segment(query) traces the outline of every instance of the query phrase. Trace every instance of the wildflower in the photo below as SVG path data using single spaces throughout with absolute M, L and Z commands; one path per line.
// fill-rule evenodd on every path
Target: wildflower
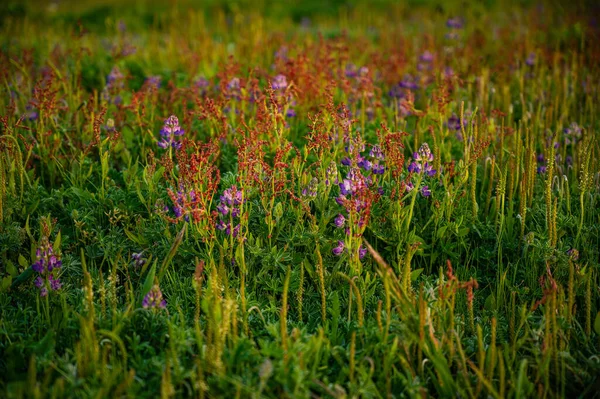
M 285 75 L 280 74 L 276 76 L 275 76 L 272 82 L 271 81 L 271 86 L 273 90 L 277 90 L 282 91 L 286 89 L 288 85 Z
M 421 192 L 422 196 L 425 197 L 429 197 L 431 194 L 431 192 L 427 185 L 426 185 L 422 187 Z
M 426 63 L 430 63 L 433 62 L 434 58 L 433 54 L 430 51 L 426 50 L 419 58 L 420 62 Z
M 133 253 L 131 256 L 133 262 L 136 267 L 140 267 L 144 265 L 146 263 L 146 259 L 144 258 L 143 257 L 143 251 L 139 253 Z
M 326 180 L 325 182 L 328 187 L 332 181 L 336 181 L 338 173 L 336 164 L 333 160 L 328 167 L 326 171 Z
M 374 145 L 371 149 L 369 153 L 369 156 L 376 159 L 380 160 L 384 160 L 384 155 L 379 145 Z
M 359 259 L 361 259 L 361 260 L 366 256 L 367 252 L 367 248 L 363 246 L 362 245 L 359 249 Z
M 531 52 L 528 56 L 525 62 L 527 65 L 531 67 L 535 65 L 536 60 L 536 56 L 534 52 Z
M 303 196 L 308 197 L 315 198 L 317 195 L 318 183 L 318 179 L 315 177 L 313 177 L 307 186 L 303 189 L 302 194 Z
M 159 284 L 155 284 L 149 292 L 145 296 L 143 300 L 142 305 L 144 308 L 163 309 L 166 307 L 166 302 L 158 285 Z
M 385 169 L 385 168 L 383 165 L 379 164 L 374 164 L 372 168 L 372 173 L 377 175 L 381 175 L 384 173 Z
M 464 22 L 462 18 L 456 17 L 452 17 L 454 18 L 449 18 L 446 23 L 447 27 L 453 29 L 462 29 L 464 24 Z
M 238 190 L 236 186 L 232 186 L 224 191 L 220 197 L 220 201 L 217 207 L 217 210 L 220 214 L 221 218 L 217 223 L 216 228 L 219 230 L 224 231 L 226 235 L 232 235 L 236 238 L 239 233 L 240 227 L 238 223 L 232 230 L 232 219 L 238 217 L 241 213 L 241 207 L 243 200 L 243 194 L 241 190 Z M 229 214 L 232 217 L 224 220 Z
M 334 223 L 336 227 L 341 228 L 344 226 L 345 222 L 345 218 L 342 214 L 338 214 L 338 216 L 334 219 Z
M 47 237 L 43 237 L 41 241 L 40 245 L 36 251 L 36 260 L 32 265 L 32 270 L 40 274 L 34 281 L 34 285 L 38 288 L 40 288 L 40 295 L 44 296 L 48 294 L 48 291 L 46 282 L 48 282 L 51 289 L 55 291 L 61 288 L 62 285 L 57 277 L 54 276 L 54 270 L 61 268 L 62 262 L 58 256 L 54 252 L 53 246 L 49 241 Z
M 161 85 L 161 76 L 157 75 L 153 75 L 155 76 L 150 76 L 146 79 L 145 83 L 148 87 L 156 89 L 159 89 Z
M 567 251 L 567 255 L 574 261 L 577 261 L 579 258 L 579 252 L 577 249 L 573 248 L 572 248 Z
M 334 247 L 332 251 L 335 256 L 339 256 L 343 253 L 345 248 L 344 243 L 343 241 L 339 240 L 338 241 L 338 245 L 335 247 Z
M 181 148 L 181 142 L 174 139 L 176 136 L 180 136 L 184 134 L 184 130 L 180 127 L 178 118 L 172 114 L 170 117 L 166 119 L 163 127 L 160 132 L 162 139 L 158 142 L 158 146 L 164 149 L 168 148 L 169 146 L 177 149 Z

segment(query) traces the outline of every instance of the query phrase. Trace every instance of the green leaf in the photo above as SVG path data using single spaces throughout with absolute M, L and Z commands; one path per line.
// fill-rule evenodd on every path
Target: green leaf
M 139 302 L 140 306 L 142 302 L 144 297 L 149 293 L 152 288 L 154 284 L 155 275 L 156 271 L 156 267 L 157 261 L 155 260 L 147 275 L 143 285 L 142 287 L 141 294 L 139 300 Z
M 8 272 L 11 277 L 13 277 L 17 275 L 18 273 L 18 271 L 12 261 L 8 260 L 7 263 L 6 271 Z
M 594 327 L 594 331 L 599 335 L 600 335 L 600 312 L 598 312 L 595 319 Z
M 60 247 L 62 238 L 60 230 L 57 235 L 53 246 L 54 250 L 58 250 Z
M 26 259 L 22 254 L 20 254 L 18 260 L 19 265 L 25 268 L 26 268 L 30 265 L 29 264 Z
M 495 298 L 493 294 L 490 294 L 486 299 L 484 304 L 484 308 L 487 310 L 492 310 L 495 308 L 496 304 Z
M 423 271 L 425 269 L 421 268 L 419 269 L 413 270 L 411 273 L 411 281 L 415 282 Z
M 33 268 L 29 267 L 21 273 L 13 282 L 12 280 L 12 286 L 13 288 L 19 285 L 28 280 L 33 273 Z
M 1 280 L 0 285 L 0 291 L 6 291 L 11 285 L 12 280 L 12 276 L 8 275 L 10 276 L 6 276 Z

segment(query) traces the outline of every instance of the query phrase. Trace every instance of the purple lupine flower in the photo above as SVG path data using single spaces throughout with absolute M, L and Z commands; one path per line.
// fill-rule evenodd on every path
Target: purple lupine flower
M 419 58 L 420 61 L 424 63 L 429 63 L 433 62 L 434 58 L 433 54 L 428 50 L 426 50 Z
M 372 165 L 370 161 L 363 157 L 359 155 L 358 158 L 357 166 L 362 168 L 366 171 L 368 171 L 371 169 Z
M 367 248 L 363 246 L 362 245 L 359 249 L 359 259 L 361 259 L 361 260 L 366 256 L 367 252 Z
M 200 94 L 204 96 L 207 92 L 210 86 L 210 82 L 205 78 L 203 77 L 199 77 L 199 78 L 195 80 L 195 85 L 199 90 L 200 88 Z
M 291 108 L 288 108 L 286 112 L 286 116 L 287 118 L 291 118 L 296 117 L 297 113 L 296 113 L 295 109 Z
M 271 82 L 271 86 L 273 90 L 277 90 L 282 91 L 286 89 L 288 85 L 287 80 L 285 76 L 281 74 L 279 74 L 273 78 L 273 81 Z
M 345 166 L 350 166 L 351 164 L 351 159 L 349 157 L 345 157 L 341 160 L 341 164 Z
M 351 63 L 348 63 L 345 68 L 345 76 L 348 78 L 355 78 L 357 75 L 357 71 L 358 69 L 355 64 Z
M 527 65 L 531 67 L 535 65 L 536 60 L 536 56 L 534 52 L 531 52 L 528 56 L 525 62 Z
M 572 248 L 567 251 L 567 255 L 574 261 L 577 261 L 579 258 L 579 252 L 577 249 L 573 248 Z
M 462 18 L 458 17 L 452 17 L 454 18 L 449 18 L 446 23 L 447 27 L 453 29 L 462 29 L 464 24 L 464 22 Z
M 379 164 L 375 164 L 372 168 L 372 173 L 377 175 L 381 175 L 384 174 L 385 170 L 385 168 L 383 165 Z
M 226 216 L 230 214 L 232 218 L 238 218 L 241 212 L 241 207 L 243 200 L 243 194 L 241 190 L 238 190 L 236 186 L 232 186 L 224 191 L 219 200 L 220 202 L 217 208 L 221 219 L 217 223 L 216 228 L 219 230 L 224 231 L 227 236 L 233 234 L 234 237 L 238 235 L 240 227 L 238 223 L 232 230 L 230 219 Z M 226 218 L 224 222 L 223 218 Z
M 338 214 L 338 216 L 334 219 L 334 223 L 337 228 L 341 228 L 344 226 L 345 222 L 345 218 L 342 214 Z
M 427 143 L 423 143 L 417 152 L 413 153 L 413 158 L 417 161 L 432 162 L 434 158 L 429 147 Z
M 545 166 L 541 165 L 543 166 L 538 166 L 537 171 L 538 174 L 545 174 L 547 170 L 546 166 Z
M 136 267 L 140 267 L 144 265 L 146 263 L 146 259 L 144 258 L 143 257 L 143 251 L 139 253 L 133 253 L 131 256 L 133 262 Z
M 431 192 L 428 186 L 426 185 L 422 187 L 421 192 L 422 196 L 425 197 L 429 197 L 431 194 Z
M 384 160 L 384 155 L 382 150 L 380 146 L 378 145 L 374 145 L 371 149 L 369 153 L 369 156 L 376 159 L 380 160 Z
M 344 196 L 348 195 L 352 193 L 352 184 L 351 180 L 347 179 L 344 179 L 339 185 L 341 194 Z
M 416 162 L 411 162 L 407 168 L 410 173 L 420 173 L 421 168 L 420 167 Z
M 177 117 L 172 115 L 166 119 L 163 127 L 160 132 L 162 139 L 158 142 L 158 146 L 164 149 L 168 148 L 170 146 L 176 149 L 181 148 L 181 142 L 175 139 L 176 136 L 181 136 L 186 132 L 179 126 L 179 121 Z
M 308 197 L 315 198 L 317 195 L 318 183 L 318 179 L 315 177 L 313 177 L 307 186 L 303 189 L 302 194 L 303 196 Z
M 145 296 L 142 303 L 143 308 L 158 309 L 164 309 L 166 306 L 166 302 L 158 285 L 159 284 L 155 284 L 149 292 Z
M 448 129 L 453 130 L 460 131 L 461 129 L 461 123 L 460 119 L 456 114 L 452 114 L 452 116 L 448 119 L 447 124 Z M 466 126 L 466 124 L 464 120 L 462 125 Z
M 343 253 L 345 249 L 344 242 L 340 240 L 338 240 L 338 244 L 337 246 L 333 248 L 332 252 L 335 256 L 339 256 Z
M 157 75 L 153 75 L 155 76 L 150 76 L 146 78 L 145 84 L 149 87 L 156 89 L 159 89 L 161 85 L 161 76 Z
M 336 163 L 332 160 L 326 171 L 326 180 L 325 182 L 328 187 L 332 182 L 338 181 L 337 180 L 337 173 L 338 175 L 337 167 Z
M 573 159 L 571 155 L 567 155 L 565 161 L 568 166 L 572 166 L 573 164 Z
M 405 75 L 403 79 L 399 84 L 400 87 L 406 89 L 412 90 L 416 90 L 420 87 L 419 86 L 411 75 Z
M 40 288 L 40 295 L 44 296 L 48 294 L 47 281 L 53 291 L 61 288 L 61 284 L 57 277 L 55 277 L 53 271 L 61 268 L 62 262 L 58 256 L 54 252 L 52 244 L 49 241 L 47 237 L 42 237 L 40 244 L 36 251 L 36 260 L 31 266 L 33 271 L 40 274 L 34 281 L 34 285 L 38 288 Z
M 62 283 L 60 282 L 59 278 L 55 278 L 51 275 L 50 274 L 49 279 L 51 289 L 55 291 L 60 289 L 62 287 Z
M 412 182 L 408 182 L 404 185 L 406 186 L 406 191 L 410 192 L 411 191 L 414 189 L 414 184 Z

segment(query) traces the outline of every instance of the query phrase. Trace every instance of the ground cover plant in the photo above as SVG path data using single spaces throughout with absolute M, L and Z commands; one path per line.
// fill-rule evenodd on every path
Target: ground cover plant
M 581 3 L 433 2 L 228 2 L 49 3 L 8 1 L 0 7 L 0 397 L 379 398 L 396 397 L 594 397 L 600 392 L 600 223 L 599 22 L 592 6 Z

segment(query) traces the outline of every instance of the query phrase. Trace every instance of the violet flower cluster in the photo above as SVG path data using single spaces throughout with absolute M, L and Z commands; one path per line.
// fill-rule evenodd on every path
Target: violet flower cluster
M 432 164 L 434 157 L 427 143 L 423 143 L 417 152 L 413 152 L 413 160 L 408 167 L 408 171 L 413 175 L 421 175 L 424 177 L 432 177 L 436 175 L 437 171 L 433 168 Z M 427 184 L 420 188 L 421 196 L 428 197 L 432 194 Z M 408 182 L 406 185 L 407 191 L 412 191 L 415 187 L 413 182 Z
M 162 293 L 158 284 L 155 284 L 149 292 L 144 296 L 142 304 L 143 308 L 150 309 L 164 309 L 166 306 L 166 301 L 163 297 Z
M 242 191 L 237 189 L 236 186 L 232 186 L 224 191 L 220 198 L 219 204 L 217 207 L 220 217 L 216 227 L 220 230 L 225 232 L 228 236 L 232 234 L 235 238 L 239 233 L 240 226 L 239 219 L 241 212 L 241 206 L 243 202 L 243 195 Z M 237 218 L 239 223 L 232 228 L 233 221 Z
M 171 147 L 177 149 L 181 148 L 181 141 L 177 140 L 177 136 L 181 136 L 184 134 L 184 130 L 180 127 L 178 118 L 172 114 L 170 117 L 166 119 L 163 127 L 160 132 L 161 138 L 162 139 L 158 142 L 158 146 L 164 149 Z
M 291 118 L 296 116 L 296 112 L 294 108 L 296 104 L 292 94 L 286 91 L 288 84 L 287 79 L 285 75 L 279 74 L 274 77 L 271 83 L 271 87 L 275 92 L 276 97 L 286 101 L 281 101 L 280 108 L 280 112 L 283 112 L 283 103 L 287 103 L 287 108 L 285 112 L 285 117 Z
M 106 101 L 113 104 L 117 105 L 121 103 L 122 99 L 119 93 L 124 87 L 124 81 L 125 77 L 117 66 L 114 66 L 111 71 L 107 77 L 105 86 L 102 92 L 102 98 Z
M 35 279 L 34 283 L 40 290 L 40 296 L 45 297 L 49 292 L 48 288 L 54 291 L 58 290 L 63 286 L 58 277 L 55 277 L 55 270 L 61 269 L 62 262 L 54 252 L 53 246 L 45 236 L 42 240 L 40 245 L 36 252 L 36 260 L 32 266 L 33 271 L 39 273 L 39 276 Z

